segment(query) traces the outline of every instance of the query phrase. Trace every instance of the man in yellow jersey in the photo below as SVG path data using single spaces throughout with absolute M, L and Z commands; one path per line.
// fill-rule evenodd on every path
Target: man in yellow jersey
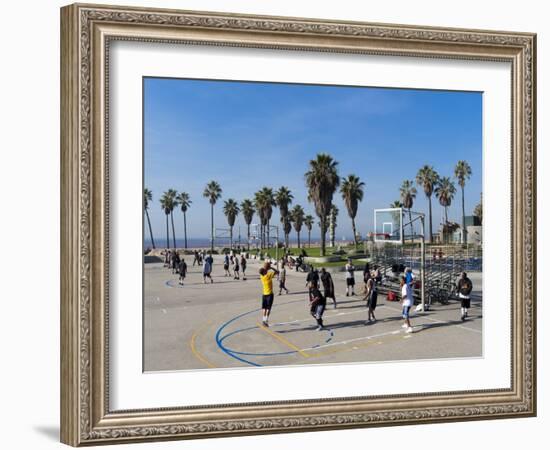
M 272 268 L 270 262 L 266 261 L 263 267 L 259 271 L 262 284 L 263 291 L 262 300 L 262 307 L 263 313 L 262 322 L 264 326 L 268 327 L 268 319 L 273 302 L 274 297 L 273 290 L 273 278 L 278 272 L 276 269 Z

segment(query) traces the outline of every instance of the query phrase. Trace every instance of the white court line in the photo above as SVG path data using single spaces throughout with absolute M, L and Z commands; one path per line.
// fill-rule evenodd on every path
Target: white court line
M 453 324 L 451 325 L 463 329 L 481 334 L 482 334 L 482 331 L 461 325 Z M 448 323 L 450 322 L 431 318 L 426 316 L 423 316 L 419 314 L 418 318 L 419 317 L 424 318 L 430 321 L 437 323 Z M 386 305 L 380 305 L 380 307 L 384 308 L 388 308 L 396 311 L 400 311 L 402 310 Z
M 380 337 L 391 335 L 396 335 L 401 333 L 401 329 L 388 332 L 382 333 L 369 336 L 365 336 L 348 340 L 329 343 L 330 344 L 319 345 L 319 346 L 302 349 L 303 351 L 314 350 L 331 346 L 338 345 L 343 345 L 362 340 L 367 340 Z
M 356 311 L 345 313 L 344 312 L 340 312 L 333 314 L 326 310 L 325 309 L 325 314 L 329 312 L 329 315 L 333 317 L 337 317 L 346 315 L 357 314 L 366 314 L 366 309 L 362 311 Z M 278 322 L 273 325 L 285 325 L 302 322 L 309 321 L 311 320 L 311 317 L 304 319 L 299 319 L 291 321 L 285 322 Z

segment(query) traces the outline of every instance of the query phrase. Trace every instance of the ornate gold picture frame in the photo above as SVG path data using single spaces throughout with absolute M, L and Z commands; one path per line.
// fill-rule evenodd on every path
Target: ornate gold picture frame
M 75 4 L 61 9 L 61 387 L 61 441 L 73 446 L 270 433 L 278 433 L 392 425 L 534 416 L 536 412 L 536 127 L 535 107 L 536 71 L 536 35 L 528 33 L 439 28 L 306 19 Z M 117 40 L 179 44 L 340 53 L 481 61 L 503 61 L 511 64 L 511 141 L 512 145 L 511 222 L 511 384 L 509 388 L 364 397 L 297 400 L 229 404 L 117 411 L 110 408 L 109 373 L 109 241 L 108 237 L 109 139 L 109 83 L 108 74 L 110 45 Z

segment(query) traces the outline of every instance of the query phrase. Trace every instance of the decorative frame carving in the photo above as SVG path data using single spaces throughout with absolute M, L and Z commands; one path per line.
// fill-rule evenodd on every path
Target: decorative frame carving
M 62 238 L 61 257 L 61 436 L 62 442 L 75 446 L 149 440 L 191 438 L 404 424 L 530 416 L 536 415 L 536 160 L 535 97 L 536 38 L 534 34 L 319 20 L 75 4 L 61 9 L 61 185 L 61 233 Z M 108 195 L 108 111 L 105 106 L 107 97 L 109 44 L 113 39 L 294 50 L 413 56 L 417 57 L 507 61 L 512 64 L 512 294 L 512 385 L 510 389 L 335 399 L 327 399 L 116 412 L 110 411 L 108 393 L 108 256 Z

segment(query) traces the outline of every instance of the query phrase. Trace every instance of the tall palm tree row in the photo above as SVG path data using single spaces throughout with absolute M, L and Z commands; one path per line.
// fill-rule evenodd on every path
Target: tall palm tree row
M 337 225 L 337 217 L 339 213 L 339 211 L 337 207 L 333 204 L 330 210 L 329 219 L 329 225 L 330 247 L 334 247 L 335 245 L 335 237 L 336 233 L 335 232 Z
M 449 177 L 442 177 L 439 181 L 434 191 L 438 199 L 440 204 L 444 207 L 445 215 L 445 226 L 448 222 L 448 216 L 447 209 L 451 204 L 453 199 L 456 192 L 456 189 L 454 184 Z
M 214 206 L 219 199 L 221 198 L 222 194 L 222 190 L 220 186 L 216 181 L 212 180 L 206 186 L 203 192 L 203 197 L 207 198 L 211 206 L 211 250 L 213 253 L 214 247 Z
M 295 205 L 290 213 L 290 217 L 297 235 L 297 245 L 299 249 L 301 247 L 300 240 L 300 234 L 302 226 L 304 222 L 305 214 L 303 208 L 299 205 Z
M 247 226 L 247 249 L 250 250 L 250 225 L 253 219 L 255 211 L 253 202 L 249 199 L 246 199 L 241 202 L 241 211 L 244 219 Z
M 306 185 L 308 192 L 308 200 L 314 204 L 316 214 L 320 220 L 321 236 L 321 245 L 320 256 L 325 256 L 326 242 L 327 219 L 332 203 L 333 196 L 340 184 L 340 179 L 338 173 L 338 162 L 334 160 L 331 156 L 325 153 L 319 153 L 314 160 L 309 161 L 309 170 L 305 173 Z
M 465 211 L 464 190 L 466 182 L 470 177 L 472 172 L 470 166 L 468 162 L 464 160 L 457 161 L 454 171 L 454 175 L 457 180 L 460 187 L 461 187 L 462 209 L 462 243 L 465 244 L 467 243 L 467 236 L 465 220 Z
M 433 234 L 432 215 L 432 204 L 431 200 L 433 192 L 439 180 L 439 176 L 432 166 L 424 165 L 419 170 L 416 176 L 416 183 L 420 186 L 422 186 L 425 194 L 428 200 L 429 210 L 429 237 L 428 242 L 431 243 Z
M 275 193 L 275 197 L 274 197 L 276 205 L 279 207 L 281 224 L 283 224 L 283 231 L 285 231 L 285 247 L 288 248 L 289 244 L 288 232 L 286 232 L 285 222 L 288 222 L 289 206 L 292 202 L 293 196 L 290 190 L 287 187 L 283 186 Z
M 410 226 L 411 235 L 414 235 L 413 229 L 411 209 L 415 200 L 417 192 L 416 188 L 414 186 L 414 181 L 410 180 L 404 180 L 400 188 L 400 195 L 402 204 L 404 208 L 408 210 Z M 414 237 L 413 240 L 414 243 Z
M 308 231 L 308 248 L 311 247 L 311 233 L 314 222 L 314 220 L 313 216 L 309 215 L 306 215 L 304 219 L 304 224 L 306 227 Z
M 156 249 L 155 244 L 153 236 L 149 213 L 148 214 L 149 205 L 152 201 L 152 191 L 145 187 L 144 192 L 144 211 L 147 219 L 149 231 L 153 249 Z
M 184 220 L 184 247 L 186 250 L 188 246 L 187 239 L 186 213 L 190 206 L 192 202 L 188 193 L 182 192 L 176 196 L 176 200 L 183 214 Z
M 236 201 L 230 198 L 224 202 L 223 211 L 227 218 L 228 224 L 230 228 L 230 248 L 233 248 L 233 229 L 235 222 L 237 216 L 240 211 L 240 209 Z
M 363 188 L 366 185 L 356 176 L 351 173 L 348 177 L 343 179 L 340 191 L 350 218 L 352 222 L 352 232 L 353 232 L 355 248 L 357 249 L 358 243 L 357 232 L 355 222 L 355 218 L 357 214 L 358 207 L 358 203 L 362 201 L 364 193 Z

